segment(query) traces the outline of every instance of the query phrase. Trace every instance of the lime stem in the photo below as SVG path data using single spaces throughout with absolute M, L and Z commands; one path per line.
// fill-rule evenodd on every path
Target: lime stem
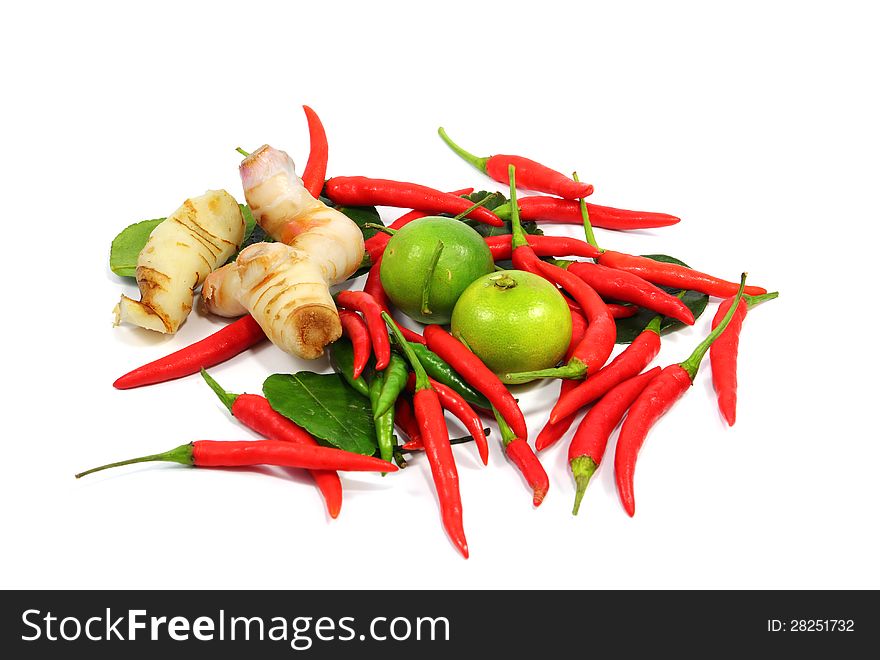
M 724 331 L 734 315 L 742 297 L 747 275 L 747 273 L 742 273 L 740 286 L 736 296 L 728 311 L 720 323 L 716 327 L 696 348 L 689 358 L 679 364 L 688 374 L 692 382 L 696 375 L 702 360 L 712 344 Z
M 78 479 L 89 474 L 111 468 L 144 462 L 160 461 L 173 462 L 179 463 L 185 465 L 194 465 L 193 454 L 193 443 L 188 443 L 165 452 L 117 462 L 93 468 L 77 474 L 74 477 Z
M 444 248 L 443 241 L 438 241 L 432 254 L 427 275 L 422 287 L 421 304 L 421 314 L 427 316 L 432 314 L 429 304 L 430 292 L 435 271 L 440 257 Z
M 245 157 L 250 157 L 250 153 L 244 150 L 240 147 L 236 147 L 236 149 L 235 150 Z
M 570 468 L 574 477 L 576 485 L 576 491 L 572 514 L 577 515 L 584 495 L 587 487 L 592 476 L 598 467 L 595 461 L 590 456 L 578 456 L 570 461 Z
M 232 413 L 233 404 L 239 395 L 224 390 L 208 373 L 203 367 L 200 372 L 202 376 L 209 386 L 215 393 L 228 410 Z
M 451 140 L 443 127 L 438 127 L 438 133 L 441 138 L 457 155 L 470 164 L 484 173 L 486 173 L 489 157 L 479 157 L 467 151 Z
M 600 250 L 602 249 L 598 246 L 590 220 L 588 211 L 586 205 L 585 199 L 582 196 L 579 200 L 580 210 L 583 222 L 586 240 L 589 244 Z M 576 182 L 581 182 L 576 171 L 572 175 L 573 180 Z

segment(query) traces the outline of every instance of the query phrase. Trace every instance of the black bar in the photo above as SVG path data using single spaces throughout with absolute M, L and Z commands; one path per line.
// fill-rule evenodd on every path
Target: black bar
M 212 658 L 249 654 L 245 657 L 278 658 L 305 655 L 311 658 L 336 658 L 373 651 L 386 658 L 510 653 L 512 658 L 532 656 L 552 658 L 608 652 L 624 658 L 650 651 L 681 657 L 714 657 L 758 650 L 836 654 L 876 647 L 880 639 L 880 612 L 875 591 L 186 591 L 4 591 L 0 597 L 0 648 L 9 659 L 66 657 L 75 652 L 87 653 L 89 658 L 115 658 L 132 649 L 161 654 L 161 660 L 205 654 Z M 176 616 L 174 634 L 187 640 L 174 640 L 167 623 Z M 129 629 L 131 621 L 145 627 Z M 87 633 L 102 640 L 87 640 Z

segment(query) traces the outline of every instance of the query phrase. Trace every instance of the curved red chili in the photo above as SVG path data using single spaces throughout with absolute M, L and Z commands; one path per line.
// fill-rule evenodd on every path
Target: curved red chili
M 383 318 L 410 364 L 415 374 L 415 393 L 413 397 L 413 407 L 425 452 L 428 458 L 441 510 L 441 515 L 447 534 L 465 558 L 470 556 L 463 526 L 463 514 L 460 494 L 458 474 L 438 393 L 433 388 L 425 370 L 409 344 L 398 330 L 392 318 L 387 313 L 383 313 Z
M 609 390 L 587 413 L 576 431 L 569 448 L 568 455 L 569 465 L 576 483 L 576 493 L 572 514 L 577 515 L 582 499 L 591 477 L 600 464 L 605 452 L 609 437 L 628 409 L 643 390 L 661 371 L 660 366 L 624 381 Z
M 615 456 L 615 476 L 618 492 L 625 509 L 631 517 L 635 513 L 634 490 L 634 475 L 637 456 L 648 433 L 653 426 L 689 388 L 697 373 L 702 359 L 712 344 L 727 327 L 743 294 L 746 277 L 744 272 L 734 303 L 723 319 L 697 347 L 688 359 L 681 363 L 666 367 L 645 388 L 632 405 L 625 420 L 618 439 Z
M 361 455 L 333 448 L 300 444 L 276 440 L 221 441 L 200 440 L 174 448 L 166 452 L 113 463 L 98 467 L 76 474 L 77 478 L 105 469 L 142 462 L 165 461 L 197 467 L 237 467 L 257 465 L 269 465 L 313 469 L 386 472 L 395 472 L 398 468 L 393 464 L 374 457 Z
M 575 261 L 569 264 L 567 269 L 592 287 L 600 296 L 631 303 L 638 306 L 678 320 L 687 325 L 694 325 L 693 313 L 679 298 L 670 294 L 651 283 L 630 272 L 592 263 Z
M 304 105 L 303 109 L 307 118 L 310 140 L 310 150 L 308 159 L 302 175 L 303 185 L 313 197 L 318 198 L 323 188 L 326 175 L 328 159 L 328 144 L 326 134 L 322 123 L 317 114 L 308 106 Z
M 615 269 L 629 272 L 657 285 L 698 291 L 716 297 L 724 298 L 736 295 L 739 285 L 677 264 L 660 262 L 644 257 L 607 250 L 599 257 L 599 263 Z M 746 286 L 745 294 L 756 296 L 766 294 L 766 289 L 755 286 Z
M 353 366 L 353 378 L 359 378 L 368 363 L 371 353 L 371 343 L 368 329 L 361 316 L 354 312 L 343 309 L 338 311 L 343 333 L 352 341 L 354 359 Z
M 416 209 L 437 213 L 446 213 L 457 215 L 470 210 L 467 217 L 480 222 L 494 226 L 503 226 L 504 222 L 488 209 L 481 207 L 473 208 L 473 203 L 461 197 L 418 184 L 382 179 L 354 176 L 356 177 L 333 177 L 325 183 L 325 192 L 330 199 L 339 205 L 368 206 L 389 206 Z
M 628 304 L 624 305 L 612 303 L 605 303 L 609 313 L 613 319 L 621 319 L 630 318 L 634 316 L 638 313 L 640 308 L 634 305 Z
M 616 385 L 637 375 L 656 357 L 660 349 L 660 329 L 661 317 L 654 318 L 626 349 L 617 356 L 607 365 L 583 381 L 566 394 L 562 395 L 552 410 L 549 419 L 554 422 L 574 414 L 580 409 L 598 399 Z
M 488 465 L 488 443 L 484 434 L 481 420 L 479 416 L 467 402 L 460 395 L 450 388 L 429 377 L 430 386 L 437 392 L 442 407 L 453 414 L 464 426 L 476 443 L 480 458 L 484 465 Z M 407 384 L 409 390 L 414 391 L 416 384 L 415 372 L 410 372 Z
M 519 156 L 499 154 L 488 157 L 478 157 L 466 151 L 450 139 L 442 127 L 437 132 L 447 145 L 460 157 L 495 180 L 504 184 L 508 183 L 508 168 L 512 165 L 518 169 L 520 184 L 525 188 L 558 196 L 569 199 L 575 199 L 593 194 L 593 185 L 576 182 L 559 172 L 530 159 Z
M 400 395 L 395 403 L 395 415 L 394 420 L 399 429 L 412 441 L 417 441 L 421 444 L 421 434 L 411 405 L 407 399 Z
M 632 230 L 664 227 L 680 223 L 680 218 L 668 214 L 627 210 L 587 203 L 586 206 L 593 226 L 613 230 Z M 521 221 L 582 225 L 582 218 L 578 201 L 545 196 L 528 196 L 519 198 L 518 205 Z M 496 208 L 494 213 L 503 219 L 510 219 L 512 208 L 509 203 Z
M 545 257 L 578 256 L 588 258 L 597 258 L 602 252 L 587 242 L 577 239 L 557 236 L 537 235 L 525 235 L 528 244 L 538 256 Z M 512 235 L 505 234 L 486 237 L 485 240 L 495 261 L 507 260 L 512 258 Z
M 203 368 L 207 368 L 223 362 L 241 353 L 265 339 L 266 335 L 251 315 L 245 315 L 220 330 L 205 338 L 166 356 L 137 368 L 115 380 L 113 386 L 118 389 L 127 389 L 164 382 L 197 373 Z
M 536 450 L 540 451 L 556 442 L 567 432 L 574 420 L 575 414 L 553 421 L 552 419 L 548 421 L 536 437 L 535 444 Z M 565 358 L 566 363 L 571 357 L 586 332 L 586 321 L 578 311 L 571 310 L 572 322 L 572 336 Z M 562 378 L 558 400 L 562 399 L 569 392 L 579 385 L 579 381 Z
M 484 395 L 498 410 L 517 436 L 525 440 L 527 439 L 527 428 L 524 417 L 516 401 L 501 381 L 479 358 L 457 339 L 437 325 L 429 325 L 425 327 L 424 334 L 428 348 L 444 360 L 472 386 Z
M 365 252 L 369 255 L 370 263 L 375 264 L 378 258 L 380 258 L 391 236 L 381 231 L 379 231 L 365 241 Z M 413 221 L 429 215 L 429 213 L 418 210 L 414 210 L 402 215 L 389 225 L 389 229 L 398 230 Z M 467 188 L 451 192 L 452 195 L 461 196 L 469 195 L 473 192 L 474 188 Z
M 737 386 L 737 363 L 739 339 L 743 322 L 749 309 L 757 304 L 777 297 L 778 293 L 774 292 L 761 296 L 743 296 L 734 315 L 727 328 L 710 347 L 710 361 L 712 373 L 712 380 L 721 414 L 729 426 L 733 426 L 736 420 Z M 716 328 L 732 305 L 733 297 L 722 301 L 712 321 L 712 329 Z
M 510 195 L 514 211 L 511 215 L 513 262 L 515 268 L 535 273 L 562 287 L 575 298 L 587 320 L 587 331 L 568 362 L 564 367 L 505 375 L 508 382 L 524 382 L 543 377 L 581 378 L 600 369 L 612 352 L 616 336 L 616 326 L 604 302 L 594 290 L 579 278 L 560 267 L 541 261 L 527 243 L 516 208 L 515 169 L 512 165 L 509 172 L 510 180 Z
M 493 407 L 493 412 L 500 429 L 505 453 L 518 469 L 532 490 L 533 494 L 533 504 L 536 508 L 541 504 L 549 488 L 549 479 L 540 461 L 525 440 L 517 436 L 507 424 L 498 410 Z
M 263 396 L 251 394 L 236 394 L 225 391 L 203 368 L 201 375 L 234 417 L 252 430 L 266 438 L 316 446 L 317 442 L 313 436 L 286 417 L 275 411 Z M 330 516 L 335 519 L 340 511 L 342 503 L 342 486 L 338 475 L 335 471 L 323 470 L 308 470 L 324 497 Z
M 390 357 L 390 343 L 385 323 L 381 315 L 383 310 L 374 297 L 361 291 L 345 290 L 336 294 L 337 303 L 344 308 L 361 312 L 367 325 L 371 337 L 373 352 L 376 359 L 376 369 L 381 371 L 387 367 Z
M 364 287 L 363 292 L 371 295 L 379 306 L 381 310 L 391 314 L 390 305 L 390 301 L 381 283 L 380 272 L 382 256 L 380 254 L 374 264 L 370 268 Z M 403 334 L 408 341 L 426 344 L 425 339 L 419 334 L 395 322 L 398 328 Z

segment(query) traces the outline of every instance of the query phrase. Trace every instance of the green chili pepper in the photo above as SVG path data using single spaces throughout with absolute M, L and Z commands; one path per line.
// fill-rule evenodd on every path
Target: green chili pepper
M 394 426 L 394 411 L 393 407 L 382 415 L 376 416 L 375 411 L 380 400 L 381 394 L 386 381 L 385 370 L 376 372 L 369 387 L 369 396 L 374 415 L 376 433 L 380 456 L 385 460 L 392 461 L 395 445 L 395 441 L 393 432 Z
M 392 409 L 399 395 L 406 387 L 409 371 L 407 361 L 396 353 L 392 353 L 388 366 L 382 371 L 383 377 L 382 389 L 377 402 L 373 407 L 374 421 Z
M 353 372 L 353 347 L 350 341 L 344 339 L 340 339 L 329 345 L 329 354 L 332 366 L 337 372 L 341 374 L 349 385 L 356 391 L 366 397 L 370 397 L 370 388 L 363 376 L 354 379 Z
M 439 382 L 449 387 L 459 394 L 470 404 L 487 410 L 491 408 L 489 401 L 479 392 L 473 388 L 445 361 L 421 343 L 410 342 L 410 344 L 429 376 Z

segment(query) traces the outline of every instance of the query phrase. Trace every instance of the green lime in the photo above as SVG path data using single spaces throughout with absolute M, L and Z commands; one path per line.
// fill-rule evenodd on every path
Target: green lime
M 484 239 L 468 225 L 450 218 L 430 216 L 416 220 L 404 226 L 390 238 L 383 255 L 380 270 L 380 277 L 384 289 L 394 305 L 415 320 L 424 323 L 448 324 L 458 297 L 474 280 L 494 270 L 494 264 L 491 253 Z
M 564 355 L 571 340 L 572 328 L 571 315 L 567 304 L 557 288 L 542 277 L 520 270 L 508 270 L 489 274 L 473 282 L 460 297 L 453 311 L 451 322 L 452 334 L 467 344 L 482 361 L 506 383 L 506 374 L 554 367 Z

